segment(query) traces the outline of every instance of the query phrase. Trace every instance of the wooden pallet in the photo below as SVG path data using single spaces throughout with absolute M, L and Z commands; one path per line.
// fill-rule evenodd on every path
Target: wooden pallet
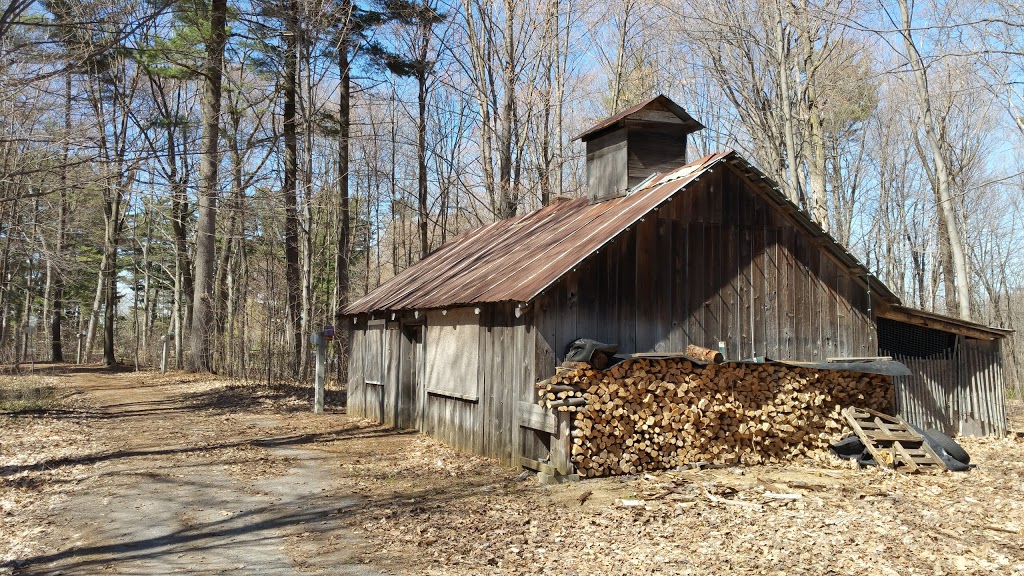
M 841 411 L 848 423 L 879 465 L 909 472 L 915 472 L 925 469 L 936 469 L 945 470 L 946 466 L 921 435 L 914 431 L 900 416 L 890 416 L 868 409 L 850 407 Z

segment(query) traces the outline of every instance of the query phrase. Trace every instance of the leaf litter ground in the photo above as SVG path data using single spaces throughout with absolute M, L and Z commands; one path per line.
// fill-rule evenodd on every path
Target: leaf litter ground
M 272 573 L 510 574 L 1024 574 L 1024 406 L 1010 402 L 1012 434 L 1002 439 L 962 439 L 978 468 L 969 472 L 905 475 L 879 469 L 854 469 L 839 460 L 649 474 L 547 486 L 491 460 L 462 454 L 419 434 L 392 430 L 333 411 L 319 417 L 310 413 L 308 387 L 247 385 L 208 377 L 83 371 L 43 376 L 62 402 L 50 411 L 0 415 L 0 574 L 65 573 L 131 573 L 253 571 Z M 142 514 L 107 514 L 111 501 L 134 504 Z M 327 399 L 338 405 L 343 395 L 333 391 Z

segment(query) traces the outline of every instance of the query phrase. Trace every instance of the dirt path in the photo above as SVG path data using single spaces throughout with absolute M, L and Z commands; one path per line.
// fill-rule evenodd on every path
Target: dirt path
M 66 407 L 37 414 L 0 415 L 0 576 L 31 574 L 169 574 L 173 573 L 515 575 L 723 574 L 892 576 L 906 574 L 1024 574 L 1024 403 L 1010 402 L 1012 433 L 1006 437 L 962 440 L 977 467 L 966 473 L 903 474 L 875 468 L 853 469 L 845 462 L 829 459 L 764 466 L 662 472 L 549 486 L 495 461 L 463 454 L 420 434 L 396 431 L 340 414 L 311 415 L 307 388 L 246 386 L 191 375 L 113 374 L 87 371 L 50 380 L 71 396 Z
M 74 466 L 87 468 L 74 493 L 61 503 L 42 539 L 48 552 L 20 560 L 18 574 L 138 574 L 258 572 L 262 574 L 377 574 L 355 559 L 367 546 L 342 526 L 345 511 L 359 503 L 359 497 L 339 493 L 324 462 L 328 454 L 299 447 L 305 438 L 283 429 L 286 417 L 224 409 L 224 396 L 210 397 L 202 383 L 190 379 L 86 372 L 69 376 L 65 384 L 82 392 L 85 410 L 70 411 L 65 417 L 88 422 L 89 433 L 98 444 L 92 452 L 43 464 L 50 467 Z M 345 427 L 344 415 L 327 415 L 321 423 Z

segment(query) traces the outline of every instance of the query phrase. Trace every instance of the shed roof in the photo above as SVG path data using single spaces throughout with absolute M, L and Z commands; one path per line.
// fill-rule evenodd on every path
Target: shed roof
M 637 115 L 645 110 L 663 110 L 672 114 L 680 121 L 689 132 L 693 132 L 703 129 L 703 125 L 691 116 L 680 106 L 664 95 L 658 95 L 648 100 L 627 108 L 610 117 L 604 119 L 577 136 L 572 140 L 581 140 L 585 142 L 591 139 L 597 134 L 618 124 L 631 116 Z
M 879 311 L 879 317 L 952 333 L 978 339 L 991 340 L 1001 339 L 1013 334 L 1014 330 L 992 326 L 937 313 L 901 306 L 895 305 Z
M 762 173 L 731 151 L 709 155 L 675 170 L 657 176 L 626 196 L 592 204 L 586 199 L 562 200 L 529 213 L 464 232 L 419 262 L 348 306 L 344 313 L 355 314 L 379 311 L 441 308 L 489 302 L 529 302 L 590 255 L 701 177 L 723 167 L 728 167 L 745 176 L 752 186 L 814 238 L 818 244 L 885 302 L 899 305 L 899 299 L 851 254 L 800 210 Z

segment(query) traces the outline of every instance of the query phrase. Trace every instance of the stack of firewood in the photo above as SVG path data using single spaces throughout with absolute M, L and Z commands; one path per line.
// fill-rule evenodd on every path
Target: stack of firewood
M 884 376 L 766 364 L 729 363 L 701 365 L 684 358 L 627 360 L 601 372 L 584 363 L 572 363 L 559 369 L 555 377 L 537 384 L 541 403 L 549 408 L 573 413 L 571 456 L 580 476 L 604 476 L 675 467 L 699 461 L 771 463 L 820 454 L 842 429 L 841 409 L 850 405 L 888 411 L 892 400 L 891 380 Z

